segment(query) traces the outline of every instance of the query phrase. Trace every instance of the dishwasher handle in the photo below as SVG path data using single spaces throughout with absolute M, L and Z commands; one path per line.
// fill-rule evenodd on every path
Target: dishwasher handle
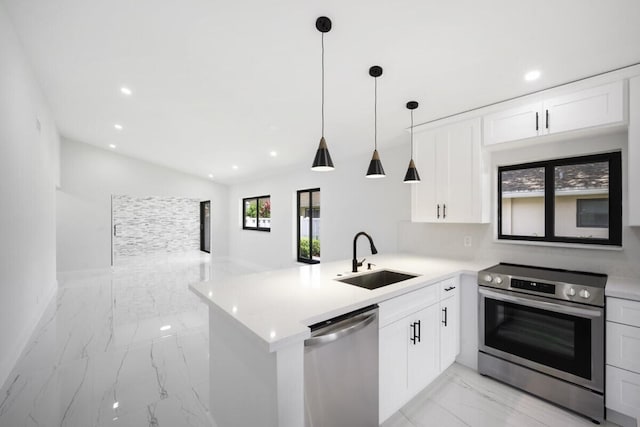
M 328 333 L 314 336 L 305 340 L 304 345 L 306 347 L 313 347 L 311 346 L 326 344 L 337 340 L 364 328 L 373 322 L 377 316 L 377 312 L 370 314 L 361 314 L 341 323 L 342 328 L 336 331 L 332 327 Z

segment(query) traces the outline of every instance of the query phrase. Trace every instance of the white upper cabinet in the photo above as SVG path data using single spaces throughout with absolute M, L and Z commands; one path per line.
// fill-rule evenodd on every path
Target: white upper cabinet
M 485 146 L 524 139 L 538 136 L 555 134 L 601 126 L 624 123 L 624 81 L 620 81 L 592 88 L 586 89 L 507 109 L 488 114 L 483 117 L 484 129 L 483 135 Z
M 448 141 L 446 133 L 435 131 L 430 131 L 414 136 L 414 159 L 421 177 L 421 183 L 412 184 L 412 222 L 433 222 L 440 218 L 440 212 L 436 212 L 436 206 L 441 195 L 442 191 L 442 172 L 437 170 L 438 160 L 438 151 L 442 157 L 448 150 Z
M 628 180 L 628 214 L 630 226 L 640 226 L 640 170 L 637 165 L 640 165 L 640 75 L 629 79 L 629 119 L 628 142 L 628 162 L 627 166 Z
M 623 80 L 613 83 L 546 100 L 543 106 L 545 117 L 545 133 L 555 133 L 617 123 L 624 121 L 624 111 Z
M 414 157 L 422 182 L 412 185 L 412 222 L 484 223 L 489 221 L 488 208 L 488 173 L 485 169 L 481 148 L 481 124 L 480 117 L 420 132 L 414 135 L 415 152 Z
M 509 141 L 513 141 L 538 136 L 541 134 L 540 123 L 540 117 L 543 105 L 542 102 L 538 102 L 504 110 L 484 116 L 484 145 L 491 145 Z

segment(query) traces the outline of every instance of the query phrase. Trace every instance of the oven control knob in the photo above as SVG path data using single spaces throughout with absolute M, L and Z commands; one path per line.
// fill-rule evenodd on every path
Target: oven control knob
M 586 289 L 582 289 L 579 293 L 579 294 L 581 297 L 586 299 L 590 297 L 591 296 L 590 292 Z
M 485 276 L 484 274 L 484 280 L 485 282 L 489 282 L 489 284 L 492 280 L 493 279 L 491 275 L 490 274 L 486 274 Z
M 497 276 L 493 279 L 493 281 L 494 283 L 499 285 L 502 284 L 503 280 L 501 277 Z
M 574 288 L 570 288 L 567 292 L 567 295 L 571 296 L 575 296 L 576 294 L 576 292 Z

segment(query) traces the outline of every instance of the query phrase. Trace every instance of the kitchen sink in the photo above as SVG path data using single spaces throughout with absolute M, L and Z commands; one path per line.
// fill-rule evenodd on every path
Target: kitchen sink
M 372 290 L 419 276 L 417 275 L 402 273 L 389 270 L 378 270 L 378 271 L 336 279 L 337 281 Z

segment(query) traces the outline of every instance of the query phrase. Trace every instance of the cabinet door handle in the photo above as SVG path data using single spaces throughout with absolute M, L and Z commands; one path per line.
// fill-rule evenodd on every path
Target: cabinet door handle
M 540 130 L 539 129 L 539 114 L 540 113 L 536 112 L 536 131 Z
M 117 236 L 117 225 L 114 225 L 113 228 L 113 235 L 114 237 Z
M 444 318 L 442 322 L 446 328 L 447 324 L 447 307 L 445 307 L 442 309 L 444 316 Z
M 417 341 L 420 342 L 421 340 L 421 321 L 419 320 L 415 323 L 417 323 Z
M 439 220 L 440 216 L 440 206 L 441 205 L 437 204 L 437 217 Z
M 545 111 L 545 125 L 546 129 L 549 129 L 549 113 L 548 109 L 546 110 Z
M 443 204 L 443 219 L 446 219 L 446 204 Z
M 450 286 L 452 287 L 445 288 L 445 292 L 446 290 L 447 292 L 453 290 L 457 288 L 454 286 Z
M 410 340 L 415 346 L 417 338 L 416 335 L 416 324 L 415 322 L 410 325 L 411 331 L 411 336 Z

